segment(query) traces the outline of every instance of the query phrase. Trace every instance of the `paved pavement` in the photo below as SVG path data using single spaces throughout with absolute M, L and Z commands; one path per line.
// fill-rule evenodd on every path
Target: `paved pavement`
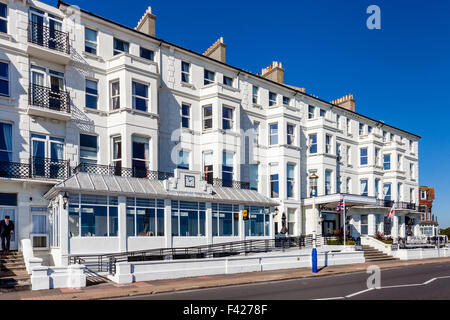
M 310 299 L 339 298 L 367 288 L 366 281 L 369 275 L 365 272 L 371 264 L 357 264 L 353 265 L 326 267 L 314 276 L 309 268 L 268 271 L 238 274 L 234 274 L 142 282 L 135 283 L 128 285 L 120 285 L 109 282 L 94 285 L 79 289 L 60 289 L 6 293 L 0 293 L 0 300 L 86 300 L 134 297 L 139 299 L 158 298 L 164 298 L 163 293 L 179 292 L 189 290 L 193 293 L 189 299 L 284 299 L 286 294 L 294 299 Z M 411 274 L 409 280 L 415 279 L 414 282 L 427 281 L 434 277 L 446 275 L 450 277 L 450 258 L 407 261 L 396 261 L 377 264 L 382 270 L 382 281 L 389 280 L 381 286 L 400 284 L 395 281 L 400 281 L 403 274 Z M 426 286 L 421 286 L 422 290 L 429 290 L 430 293 L 444 285 L 450 288 L 448 279 L 439 279 Z M 206 295 L 200 289 L 220 287 L 220 294 L 210 292 Z M 378 290 L 374 292 L 362 293 L 354 298 L 365 297 L 369 298 L 384 290 Z M 273 288 L 265 289 L 267 282 L 278 287 L 276 292 Z M 408 269 L 415 265 L 424 267 L 425 269 Z M 242 288 L 235 293 L 233 288 L 238 285 Z M 308 290 L 299 290 L 299 284 L 303 285 Z M 328 287 L 332 286 L 336 288 L 328 292 Z M 401 268 L 390 271 L 384 269 Z M 282 281 L 296 279 L 297 283 L 293 281 Z M 165 299 L 176 299 L 175 296 Z M 318 280 L 317 284 L 313 284 L 314 280 Z M 344 288 L 348 291 L 338 291 Z M 258 288 L 256 292 L 252 286 Z M 223 292 L 228 292 L 226 296 Z M 327 291 L 327 295 L 322 294 Z M 449 294 L 446 299 L 450 299 Z M 224 288 L 230 286 L 234 287 Z

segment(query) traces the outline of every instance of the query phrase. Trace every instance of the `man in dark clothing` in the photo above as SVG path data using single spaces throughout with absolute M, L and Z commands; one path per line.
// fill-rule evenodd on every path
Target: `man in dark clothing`
M 9 216 L 5 216 L 5 219 L 0 222 L 0 233 L 2 245 L 2 250 L 4 254 L 5 254 L 9 253 L 10 249 L 10 240 L 11 236 L 14 232 L 14 223 L 11 221 Z

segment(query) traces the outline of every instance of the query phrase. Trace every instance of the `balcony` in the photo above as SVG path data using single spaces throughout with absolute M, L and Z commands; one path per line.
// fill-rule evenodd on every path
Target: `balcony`
M 378 199 L 377 201 L 377 205 L 381 207 L 390 208 L 392 208 L 394 205 L 395 203 L 395 209 L 411 210 L 416 211 L 417 208 L 416 204 L 412 203 L 404 202 L 395 202 L 391 200 L 386 200 Z
M 34 157 L 30 159 L 29 163 L 20 163 L 0 161 L 0 178 L 15 179 L 51 180 L 66 180 L 70 175 L 70 168 L 69 161 L 57 160 Z
M 65 65 L 70 62 L 70 55 L 69 34 L 31 21 L 30 20 L 28 28 L 28 39 L 29 45 L 27 50 L 29 54 L 46 60 Z
M 102 175 L 111 175 L 125 177 L 143 178 L 153 180 L 166 180 L 175 176 L 173 173 L 154 171 L 139 167 L 129 168 L 125 168 L 118 165 L 114 166 L 85 163 L 81 163 L 72 170 L 74 174 L 81 172 Z M 250 190 L 250 183 L 246 182 L 218 179 L 220 178 L 215 178 L 211 179 L 204 179 L 209 184 L 214 186 Z
M 73 171 L 74 174 L 80 172 L 102 175 L 111 175 L 125 177 L 143 178 L 151 180 L 165 180 L 170 178 L 174 176 L 173 173 L 169 173 L 156 171 L 152 171 L 145 168 L 138 167 L 130 168 L 125 168 L 118 165 L 114 166 L 102 165 L 86 163 L 80 163 Z
M 29 89 L 29 104 L 28 113 L 29 115 L 38 116 L 60 120 L 67 121 L 71 119 L 70 97 L 69 93 L 64 91 L 55 91 L 50 88 L 34 84 L 30 84 Z

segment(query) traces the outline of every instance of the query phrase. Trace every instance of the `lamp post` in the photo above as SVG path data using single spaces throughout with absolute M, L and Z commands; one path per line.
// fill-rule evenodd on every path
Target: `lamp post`
M 317 183 L 318 177 L 314 172 L 309 178 L 311 183 L 311 187 L 313 191 L 313 214 L 314 218 L 313 220 L 314 224 L 313 229 L 313 237 L 312 242 L 313 246 L 312 253 L 312 270 L 313 274 L 318 272 L 317 267 L 317 235 L 316 231 L 317 225 L 316 206 L 315 199 L 317 195 Z

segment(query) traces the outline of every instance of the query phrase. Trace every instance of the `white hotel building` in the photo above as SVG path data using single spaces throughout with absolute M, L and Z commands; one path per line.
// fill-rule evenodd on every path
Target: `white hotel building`
M 305 93 L 305 89 L 285 84 L 282 64 L 275 62 L 259 75 L 226 64 L 226 46 L 221 38 L 202 55 L 155 37 L 155 17 L 149 8 L 135 30 L 83 10 L 78 11 L 62 1 L 55 7 L 34 0 L 0 0 L 0 218 L 9 214 L 17 226 L 12 249 L 19 249 L 19 239 L 31 238 L 37 255 L 48 258 L 49 264 L 66 264 L 70 255 L 111 253 L 170 247 L 183 247 L 249 239 L 272 238 L 281 231 L 283 213 L 287 220 L 288 234 L 296 236 L 311 234 L 316 220 L 318 233 L 328 235 L 342 227 L 342 219 L 336 213 L 337 202 L 344 198 L 348 208 L 347 225 L 353 238 L 380 232 L 396 237 L 418 232 L 418 136 L 357 113 L 352 94 L 330 103 Z M 319 177 L 315 211 L 313 212 L 309 178 L 313 172 Z M 394 202 L 397 209 L 395 218 L 391 221 L 385 219 Z M 243 210 L 249 210 L 249 220 L 244 221 Z

